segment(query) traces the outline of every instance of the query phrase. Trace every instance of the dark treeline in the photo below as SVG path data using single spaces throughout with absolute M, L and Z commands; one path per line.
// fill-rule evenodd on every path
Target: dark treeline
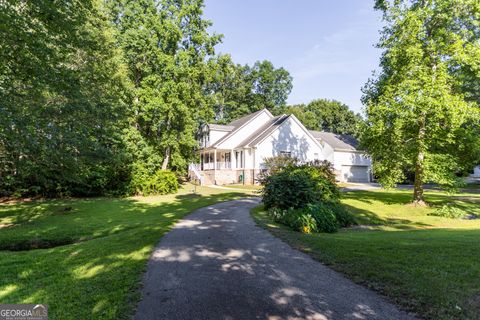
M 200 123 L 211 122 L 226 123 L 235 118 L 266 107 L 276 114 L 286 112 L 296 114 L 309 128 L 354 133 L 360 119 L 340 103 L 320 100 L 304 106 L 285 106 L 292 87 L 292 78 L 286 69 L 274 67 L 269 61 L 256 62 L 253 66 L 235 64 L 229 55 L 217 55 L 214 49 L 223 36 L 208 32 L 211 22 L 203 18 L 203 0 L 71 0 L 62 2 L 11 0 L 0 3 L 0 195 L 85 196 L 108 194 L 146 194 L 152 192 L 168 192 L 176 188 L 172 182 L 172 175 L 180 176 L 185 172 L 188 163 L 195 159 L 195 133 Z M 339 111 L 342 119 L 334 117 Z

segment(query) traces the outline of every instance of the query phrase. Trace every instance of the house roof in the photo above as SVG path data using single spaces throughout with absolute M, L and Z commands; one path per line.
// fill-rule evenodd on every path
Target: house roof
M 229 132 L 235 129 L 235 127 L 230 125 L 211 124 L 208 124 L 209 128 L 212 130 L 221 131 L 225 131 Z
M 248 122 L 266 109 L 263 109 L 247 115 L 238 119 L 234 120 L 227 125 L 237 128 L 242 126 Z
M 265 108 L 252 113 L 247 115 L 241 118 L 235 120 L 226 125 L 228 126 L 226 127 L 233 127 L 233 128 L 230 132 L 213 144 L 212 145 L 211 147 L 215 148 L 216 147 L 220 144 L 222 143 L 230 137 L 235 134 L 235 132 L 262 113 L 265 112 L 271 117 L 273 117 L 269 111 Z
M 285 120 L 289 118 L 289 115 L 282 114 L 284 115 L 277 116 L 272 118 L 254 132 L 246 139 L 241 143 L 240 143 L 239 147 L 254 146 L 262 141 L 269 135 L 279 127 Z
M 310 133 L 318 140 L 324 141 L 328 144 L 335 150 L 339 150 L 356 151 L 359 144 L 357 140 L 353 136 L 349 135 L 341 134 L 337 134 L 328 132 L 316 131 L 310 130 Z

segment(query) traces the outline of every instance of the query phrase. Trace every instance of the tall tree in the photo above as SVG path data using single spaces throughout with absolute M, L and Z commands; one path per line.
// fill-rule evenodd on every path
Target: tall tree
M 209 63 L 213 72 L 212 77 L 209 82 L 208 88 L 208 92 L 213 98 L 213 105 L 215 116 L 215 121 L 222 123 L 226 123 L 239 116 L 249 113 L 250 107 L 248 98 L 252 93 L 252 85 L 247 79 L 248 72 L 249 68 L 234 63 L 230 55 L 226 54 L 222 54 L 210 59 Z
M 277 108 L 282 107 L 286 105 L 286 101 L 292 89 L 292 78 L 287 70 L 280 68 L 276 69 L 271 62 L 266 60 L 264 61 L 258 61 L 253 65 L 248 74 L 248 78 L 251 82 L 253 86 L 252 104 L 258 106 L 269 109 L 273 111 Z
M 115 134 L 123 113 L 123 78 L 119 52 L 115 49 L 112 33 L 102 7 L 98 1 L 67 1 L 63 2 L 11 0 L 0 2 L 0 103 L 0 192 L 10 193 L 54 195 L 71 193 L 86 194 L 104 191 L 117 170 L 112 168 L 118 144 Z
M 369 81 L 365 87 L 363 101 L 366 106 L 367 127 L 362 137 L 363 143 L 373 157 L 375 172 L 383 185 L 390 186 L 402 180 L 404 167 L 412 168 L 415 172 L 413 201 L 419 204 L 424 204 L 423 183 L 427 181 L 436 182 L 445 186 L 454 186 L 456 179 L 455 174 L 472 164 L 474 149 L 478 148 L 479 140 L 471 134 L 480 119 L 478 101 L 469 98 L 467 83 L 478 83 L 480 76 L 480 3 L 476 0 L 394 0 L 377 0 L 375 8 L 382 11 L 385 23 L 379 47 L 384 49 L 380 64 L 381 72 L 376 78 Z M 473 81 L 465 82 L 467 74 L 464 70 Z
M 263 108 L 267 108 L 272 112 L 285 107 L 287 98 L 292 89 L 292 78 L 285 68 L 275 68 L 271 62 L 267 61 L 258 61 L 252 66 L 246 65 L 242 66 L 234 63 L 229 55 L 221 55 L 210 62 L 216 70 L 209 87 L 211 93 L 215 99 L 216 120 L 222 123 L 226 123 L 234 119 L 259 110 Z
M 316 99 L 307 104 L 295 105 L 279 109 L 277 113 L 285 113 L 294 114 L 309 130 L 317 130 L 357 136 L 363 123 L 361 116 L 350 110 L 348 106 L 336 100 L 320 99 Z
M 207 83 L 212 71 L 207 61 L 214 53 L 214 47 L 222 38 L 217 35 L 210 35 L 207 30 L 211 25 L 210 21 L 204 20 L 202 16 L 203 0 L 107 0 L 112 13 L 112 20 L 119 31 L 118 42 L 125 54 L 133 87 L 131 129 L 127 134 L 132 151 L 136 155 L 134 159 L 134 167 L 138 172 L 133 174 L 151 174 L 160 168 L 184 171 L 188 162 L 193 156 L 193 152 L 196 142 L 194 135 L 199 122 L 206 121 L 213 117 L 210 97 L 205 92 Z

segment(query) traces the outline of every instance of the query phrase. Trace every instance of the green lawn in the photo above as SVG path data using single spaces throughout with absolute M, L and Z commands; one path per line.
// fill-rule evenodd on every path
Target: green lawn
M 232 184 L 228 185 L 224 185 L 223 187 L 235 189 L 247 190 L 254 191 L 259 191 L 261 188 L 261 186 L 257 185 L 251 185 L 245 184 L 247 185 L 239 184 Z
M 320 261 L 345 274 L 351 279 L 386 295 L 394 302 L 408 310 L 417 312 L 420 316 L 430 319 L 480 319 L 480 219 L 474 220 L 450 219 L 426 215 L 438 206 L 450 201 L 472 214 L 480 214 L 480 194 L 468 194 L 464 193 L 454 196 L 432 191 L 427 192 L 427 199 L 433 206 L 428 208 L 414 207 L 408 204 L 411 198 L 410 191 L 357 191 L 344 194 L 342 201 L 354 214 L 360 226 L 354 228 L 343 230 L 335 234 L 316 234 L 304 235 L 290 230 L 273 222 L 260 207 L 254 210 L 253 214 L 257 222 L 292 245 L 310 254 Z
M 191 194 L 191 186 L 186 186 L 178 194 L 141 198 L 107 198 L 39 201 L 0 205 L 0 303 L 48 303 L 50 319 L 124 319 L 131 318 L 133 308 L 140 297 L 139 285 L 149 256 L 154 246 L 175 221 L 197 208 L 218 202 L 245 196 L 245 193 L 202 187 L 197 187 L 198 195 Z M 40 249 L 25 251 L 9 251 L 5 249 L 24 249 L 34 247 L 64 244 L 73 243 L 48 249 Z

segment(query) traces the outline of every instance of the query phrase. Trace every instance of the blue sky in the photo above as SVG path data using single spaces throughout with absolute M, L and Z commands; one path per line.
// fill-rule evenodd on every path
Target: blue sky
M 212 31 L 224 34 L 223 43 L 217 47 L 217 52 L 230 53 L 236 63 L 251 64 L 258 60 L 270 60 L 277 67 L 285 67 L 294 78 L 292 92 L 287 103 L 305 103 L 317 98 L 328 98 L 342 101 L 358 112 L 363 108 L 360 101 L 362 87 L 371 75 L 372 71 L 378 68 L 380 50 L 374 47 L 379 38 L 379 31 L 382 25 L 380 13 L 373 10 L 373 0 L 206 0 L 205 17 L 213 21 Z

